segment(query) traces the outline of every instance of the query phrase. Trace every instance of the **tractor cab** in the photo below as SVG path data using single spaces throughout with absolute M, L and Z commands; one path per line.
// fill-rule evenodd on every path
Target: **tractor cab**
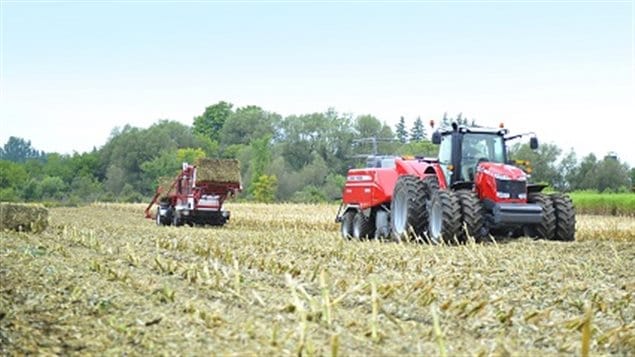
M 503 163 L 507 162 L 505 143 L 505 134 L 507 134 L 507 129 L 501 129 L 497 130 L 478 128 L 470 128 L 454 125 L 455 129 L 441 132 L 435 132 L 433 136 L 433 143 L 440 144 L 439 153 L 439 161 L 444 172 L 449 187 L 458 182 L 473 182 L 478 164 L 482 162 Z

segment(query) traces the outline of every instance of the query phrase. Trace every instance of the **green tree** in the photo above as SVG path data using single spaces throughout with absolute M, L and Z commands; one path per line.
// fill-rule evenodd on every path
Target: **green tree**
M 206 157 L 204 150 L 200 148 L 182 148 L 178 149 L 176 154 L 177 162 L 182 163 L 187 163 L 192 164 L 196 163 L 200 159 Z
M 596 189 L 600 192 L 618 192 L 627 189 L 630 183 L 629 177 L 628 166 L 620 161 L 616 154 L 610 154 L 605 156 L 603 160 L 599 163 L 597 173 L 597 180 L 598 180 Z
M 413 124 L 413 126 L 410 133 L 410 140 L 413 141 L 419 141 L 423 140 L 426 136 L 426 131 L 422 121 L 420 117 L 417 117 L 417 118 Z
M 162 120 L 145 129 L 135 128 L 127 125 L 122 130 L 114 129 L 111 137 L 101 150 L 100 167 L 97 177 L 105 182 L 107 189 L 114 193 L 120 193 L 125 182 L 132 185 L 133 189 L 144 195 L 149 195 L 154 191 L 154 187 L 149 182 L 142 169 L 142 163 L 151 161 L 162 155 L 166 151 L 175 153 L 178 148 L 200 148 L 199 143 L 191 128 L 180 123 L 172 121 Z
M 345 172 L 352 152 L 352 141 L 355 134 L 351 124 L 351 118 L 347 116 L 341 116 L 331 108 L 327 112 L 287 117 L 281 122 L 280 130 L 281 134 L 278 139 L 281 147 L 281 154 L 292 171 L 300 170 L 314 160 L 315 154 L 319 155 L 327 165 L 329 172 Z
M 536 151 L 532 150 L 528 144 L 517 144 L 513 146 L 510 151 L 510 158 L 530 161 L 532 169 L 532 182 L 543 182 L 555 187 L 563 180 L 557 166 L 558 158 L 561 153 L 561 149 L 554 144 L 547 143 L 541 145 Z
M 424 140 L 422 141 L 412 141 L 398 148 L 399 149 L 395 152 L 399 155 L 406 156 L 418 156 L 433 157 L 437 157 L 439 148 L 438 145 L 434 145 L 431 141 Z
M 577 174 L 578 167 L 577 158 L 575 153 L 573 149 L 571 149 L 560 162 L 557 166 L 557 170 L 559 174 L 558 179 L 555 183 L 554 186 L 557 190 L 562 191 L 570 191 L 572 188 L 572 182 Z
M 277 179 L 275 175 L 261 175 L 254 181 L 253 188 L 253 195 L 254 199 L 258 202 L 269 203 L 274 202 L 277 188 Z
M 38 196 L 46 199 L 61 200 L 65 195 L 67 191 L 67 187 L 63 180 L 59 177 L 55 177 L 47 176 L 39 183 L 38 189 L 39 193 Z
M 221 136 L 220 141 L 223 148 L 235 144 L 248 144 L 255 139 L 261 138 L 268 135 L 275 138 L 276 131 L 275 128 L 281 119 L 278 114 L 267 112 L 256 106 L 246 106 L 238 109 L 228 117 L 221 131 Z
M 592 152 L 588 156 L 583 157 L 572 178 L 569 182 L 570 182 L 572 190 L 586 190 L 597 189 L 598 183 L 598 161 L 596 157 Z
M 5 160 L 22 163 L 29 159 L 35 159 L 40 158 L 45 154 L 36 150 L 31 146 L 31 141 L 27 141 L 21 138 L 17 137 L 11 136 L 0 151 L 0 159 Z
M 217 103 L 206 108 L 203 114 L 194 118 L 193 127 L 194 133 L 202 135 L 216 142 L 220 141 L 220 133 L 226 121 L 233 112 L 233 104 L 223 101 Z
M 380 132 L 382 128 L 382 123 L 375 117 L 371 115 L 364 115 L 356 117 L 354 124 L 354 129 L 356 130 L 358 138 L 363 138 L 378 137 Z
M 396 126 L 396 135 L 398 140 L 403 144 L 407 143 L 408 138 L 408 134 L 406 129 L 405 120 L 403 116 L 401 116 L 399 121 L 397 125 Z

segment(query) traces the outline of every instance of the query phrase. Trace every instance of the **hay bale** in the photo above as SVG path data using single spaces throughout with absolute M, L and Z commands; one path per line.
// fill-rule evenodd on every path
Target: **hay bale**
M 237 183 L 241 182 L 240 167 L 239 161 L 234 159 L 221 159 L 201 158 L 196 161 L 197 171 L 197 182 L 208 182 Z
M 24 204 L 0 202 L 0 230 L 10 229 L 10 230 L 35 232 L 35 233 L 43 231 L 48 225 L 48 211 L 44 206 L 35 204 Z
M 173 176 L 164 176 L 159 178 L 158 181 L 158 187 L 161 188 L 160 199 L 166 198 L 170 195 L 169 194 L 174 192 L 175 190 L 174 189 L 170 190 L 176 176 L 176 174 Z

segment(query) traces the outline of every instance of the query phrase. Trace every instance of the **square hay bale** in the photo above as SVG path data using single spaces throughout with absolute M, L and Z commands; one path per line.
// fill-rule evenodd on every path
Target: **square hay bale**
M 0 202 L 0 230 L 10 229 L 10 230 L 35 232 L 35 233 L 43 231 L 48 225 L 48 211 L 44 206 L 36 204 L 24 204 Z
M 239 161 L 234 159 L 221 159 L 201 158 L 196 161 L 197 171 L 197 181 L 202 182 L 210 182 L 237 183 L 241 182 L 240 165 Z
M 161 194 L 159 195 L 160 199 L 166 198 L 168 197 L 170 193 L 174 191 L 174 189 L 170 190 L 172 184 L 177 174 L 173 175 L 175 176 L 164 176 L 159 178 L 158 181 L 158 185 L 162 190 Z

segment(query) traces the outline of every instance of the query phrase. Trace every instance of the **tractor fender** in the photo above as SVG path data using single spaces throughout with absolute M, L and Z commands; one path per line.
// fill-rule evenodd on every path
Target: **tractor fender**
M 411 175 L 419 177 L 423 177 L 424 172 L 427 165 L 423 163 L 416 160 L 406 160 L 398 157 L 395 161 L 395 169 L 399 175 Z
M 528 184 L 527 187 L 527 193 L 534 192 L 540 192 L 549 185 L 543 184 Z
M 436 176 L 439 183 L 439 187 L 446 190 L 447 186 L 445 176 L 441 166 L 436 162 L 428 162 L 416 160 L 406 160 L 397 158 L 395 161 L 395 169 L 399 175 L 413 175 L 421 178 L 432 175 Z

